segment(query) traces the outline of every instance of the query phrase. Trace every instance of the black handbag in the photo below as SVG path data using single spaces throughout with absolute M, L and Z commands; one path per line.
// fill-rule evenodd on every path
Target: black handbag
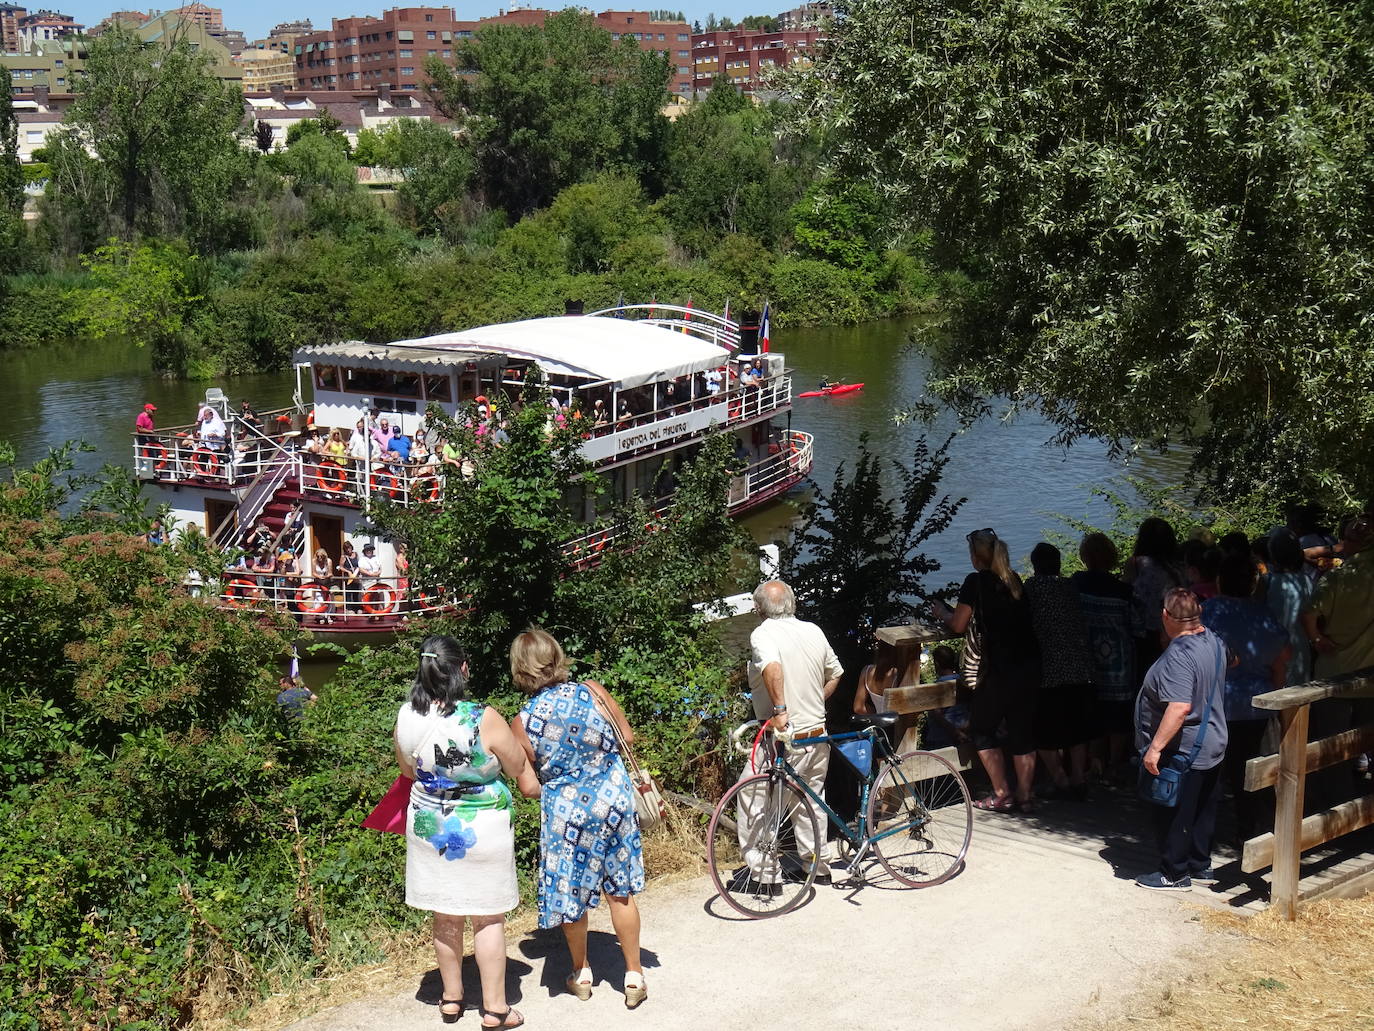
M 1199 731 L 1192 748 L 1187 755 L 1178 750 L 1159 762 L 1159 774 L 1150 774 L 1142 763 L 1138 772 L 1138 794 L 1142 800 L 1158 806 L 1172 808 L 1177 806 L 1183 778 L 1200 751 L 1206 737 L 1215 689 L 1208 691 Z M 1226 651 L 1223 643 L 1219 668 L 1219 679 L 1224 688 L 1226 664 Z

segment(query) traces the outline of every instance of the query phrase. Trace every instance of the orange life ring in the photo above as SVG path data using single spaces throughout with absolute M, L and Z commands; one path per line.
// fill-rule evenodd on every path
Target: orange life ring
M 314 580 L 301 585 L 295 593 L 295 605 L 299 611 L 309 614 L 315 614 L 327 611 L 330 605 L 328 588 Z
M 193 470 L 199 477 L 208 478 L 218 475 L 220 464 L 220 459 L 217 452 L 207 447 L 201 446 L 193 450 L 190 463 Z M 203 467 L 201 462 L 202 457 L 206 460 Z
M 259 594 L 259 587 L 255 581 L 244 578 L 235 578 L 226 585 L 224 596 L 229 605 L 236 608 L 245 608 L 250 607 L 255 595 Z
M 427 477 L 430 485 L 427 500 L 431 503 L 435 503 L 439 501 L 442 493 L 442 482 L 438 476 Z
M 608 541 L 608 535 L 603 532 L 600 535 L 593 537 L 589 543 L 594 551 L 601 552 L 605 547 Z
M 401 492 L 401 484 L 396 476 L 388 472 L 377 473 L 373 472 L 370 477 L 370 488 L 373 493 L 387 493 L 392 500 L 398 497 Z M 384 489 L 379 486 L 380 480 L 390 480 L 390 487 Z
M 331 460 L 325 460 L 320 463 L 316 470 L 316 485 L 321 489 L 333 493 L 342 492 L 347 482 L 347 471 L 338 463 Z M 332 469 L 332 474 L 326 476 L 326 468 Z
M 143 457 L 145 461 L 153 461 L 155 470 L 165 470 L 169 464 L 167 449 L 161 444 L 155 441 L 151 443 L 143 445 Z M 154 458 L 153 451 L 156 450 L 158 458 Z
M 364 612 L 373 615 L 382 615 L 390 613 L 395 609 L 398 598 L 397 592 L 382 582 L 378 581 L 366 588 L 361 597 L 361 606 Z

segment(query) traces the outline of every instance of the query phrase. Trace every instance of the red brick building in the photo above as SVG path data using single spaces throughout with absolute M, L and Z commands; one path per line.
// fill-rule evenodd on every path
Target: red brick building
M 330 29 L 299 36 L 294 43 L 297 89 L 324 90 L 372 89 L 383 83 L 398 89 L 414 89 L 423 85 L 425 60 L 433 56 L 452 64 L 454 47 L 486 24 L 541 25 L 552 12 L 540 9 L 521 9 L 477 21 L 458 21 L 452 8 L 419 7 L 388 10 L 380 16 L 334 19 Z M 692 92 L 691 29 L 685 22 L 655 22 L 644 12 L 606 11 L 594 17 L 615 39 L 633 38 L 641 48 L 667 53 L 674 71 L 669 90 L 685 96 Z
M 705 94 L 721 74 L 741 92 L 752 93 L 763 87 L 764 75 L 774 68 L 810 62 L 812 53 L 824 35 L 824 30 L 812 29 L 770 32 L 736 29 L 694 34 L 692 38 L 693 88 L 697 95 Z

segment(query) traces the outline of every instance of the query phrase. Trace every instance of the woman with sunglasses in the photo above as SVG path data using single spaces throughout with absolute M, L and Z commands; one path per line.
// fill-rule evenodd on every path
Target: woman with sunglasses
M 975 622 L 980 656 L 970 704 L 970 733 L 992 786 L 993 793 L 975 803 L 978 808 L 996 812 L 1031 811 L 1036 757 L 1033 724 L 1036 688 L 1039 678 L 1039 652 L 1020 578 L 1011 568 L 1007 546 L 990 527 L 967 534 L 972 570 L 960 589 L 956 607 L 952 610 L 937 600 L 934 604 L 935 615 L 955 634 L 962 634 Z M 1015 795 L 1010 786 L 1002 747 L 1011 753 L 1016 775 Z M 998 730 L 1005 723 L 1005 741 L 998 739 Z

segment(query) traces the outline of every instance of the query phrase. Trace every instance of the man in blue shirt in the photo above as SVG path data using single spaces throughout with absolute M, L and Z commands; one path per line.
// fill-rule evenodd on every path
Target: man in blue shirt
M 409 463 L 411 451 L 411 441 L 404 433 L 401 426 L 397 425 L 392 428 L 392 434 L 387 451 L 388 461 L 392 462 L 392 471 L 399 476 L 405 473 L 405 465 Z

